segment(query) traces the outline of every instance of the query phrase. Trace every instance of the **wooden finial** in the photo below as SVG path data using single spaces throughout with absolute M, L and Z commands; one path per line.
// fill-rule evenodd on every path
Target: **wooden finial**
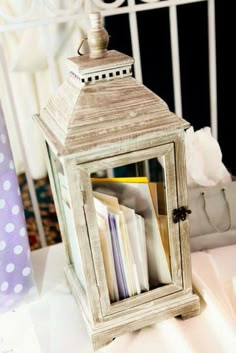
M 107 51 L 107 48 L 109 40 L 109 36 L 107 32 L 103 26 L 102 25 L 101 16 L 100 12 L 94 12 L 89 15 L 90 18 L 91 28 L 88 34 L 88 42 L 90 50 L 90 58 L 101 58 L 105 56 Z

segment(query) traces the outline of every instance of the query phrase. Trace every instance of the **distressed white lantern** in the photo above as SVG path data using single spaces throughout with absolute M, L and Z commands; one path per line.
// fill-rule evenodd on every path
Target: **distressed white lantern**
M 65 273 L 73 294 L 80 305 L 95 349 L 99 348 L 121 334 L 132 331 L 171 317 L 180 316 L 187 318 L 197 314 L 199 310 L 199 298 L 192 291 L 188 217 L 185 159 L 184 131 L 190 124 L 170 111 L 164 101 L 132 77 L 133 58 L 114 50 L 107 51 L 107 33 L 101 26 L 99 14 L 92 14 L 92 30 L 96 34 L 88 36 L 92 45 L 91 54 L 68 59 L 69 73 L 67 80 L 62 84 L 36 119 L 46 140 L 49 174 L 67 258 Z M 108 213 L 113 215 L 116 222 L 113 228 L 104 215 L 103 226 L 109 224 L 104 234 L 98 216 L 99 205 Z M 121 214 L 110 207 L 109 200 L 116 200 L 116 206 L 120 205 Z M 131 226 L 125 217 L 126 212 L 135 217 Z M 117 214 L 126 219 L 124 232 Z

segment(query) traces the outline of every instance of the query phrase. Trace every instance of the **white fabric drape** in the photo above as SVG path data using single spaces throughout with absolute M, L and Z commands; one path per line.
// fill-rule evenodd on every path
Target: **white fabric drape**
M 37 179 L 46 175 L 46 166 L 43 153 L 43 141 L 41 133 L 32 118 L 33 114 L 39 113 L 41 108 L 45 105 L 51 93 L 57 88 L 52 79 L 47 59 L 48 52 L 49 48 L 53 56 L 53 60 L 54 70 L 58 84 L 64 80 L 66 71 L 66 57 L 75 56 L 81 38 L 87 33 L 88 27 L 88 22 L 85 15 L 83 21 L 72 21 L 67 23 L 55 24 L 44 27 L 7 32 L 3 33 L 0 38 L 6 60 L 17 113 L 17 118 L 19 122 L 25 150 L 27 161 L 32 178 Z M 10 105 L 8 94 L 5 84 L 2 70 L 0 68 L 0 95 L 4 111 L 17 173 L 22 173 L 25 169 L 24 163 L 19 148 L 19 143 Z M 22 15 L 31 2 L 26 0 L 16 2 L 13 0 L 2 0 L 0 6 L 10 15 L 18 16 Z M 39 1 L 37 15 L 43 11 L 42 15 L 48 15 L 46 8 L 41 6 Z
M 143 352 L 154 353 L 170 353 L 174 352 L 189 353 L 235 353 L 236 349 L 236 308 L 235 304 L 236 296 L 235 278 L 236 270 L 235 254 L 236 250 L 236 245 L 225 247 L 200 252 L 192 253 L 193 284 L 195 289 L 200 296 L 201 300 L 201 314 L 190 319 L 183 321 L 175 318 L 163 321 L 157 324 L 118 338 L 105 348 L 101 349 L 99 353 L 116 353 L 120 352 L 133 353 L 139 353 Z

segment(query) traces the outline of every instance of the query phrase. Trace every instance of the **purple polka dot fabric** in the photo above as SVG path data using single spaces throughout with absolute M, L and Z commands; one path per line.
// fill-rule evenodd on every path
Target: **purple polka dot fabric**
M 23 208 L 20 190 L 16 173 L 14 167 L 10 145 L 6 128 L 2 109 L 0 103 L 0 312 L 5 312 L 17 305 L 27 296 L 35 290 L 30 260 L 30 251 Z

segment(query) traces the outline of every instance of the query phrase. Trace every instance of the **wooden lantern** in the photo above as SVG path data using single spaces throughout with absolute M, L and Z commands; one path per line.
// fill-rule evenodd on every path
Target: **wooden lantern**
M 65 271 L 68 282 L 76 299 L 81 306 L 95 350 L 124 333 L 129 332 L 171 317 L 180 316 L 187 318 L 197 314 L 199 310 L 199 299 L 192 291 L 188 217 L 185 159 L 184 131 L 190 124 L 170 111 L 164 101 L 132 77 L 133 58 L 113 50 L 106 52 L 106 45 L 98 46 L 94 45 L 93 54 L 69 58 L 69 73 L 68 78 L 50 99 L 47 105 L 36 118 L 46 140 L 49 175 L 68 262 Z M 95 21 L 95 32 L 100 30 L 99 14 L 92 14 Z M 107 37 L 102 27 L 103 35 L 96 34 L 98 41 Z

